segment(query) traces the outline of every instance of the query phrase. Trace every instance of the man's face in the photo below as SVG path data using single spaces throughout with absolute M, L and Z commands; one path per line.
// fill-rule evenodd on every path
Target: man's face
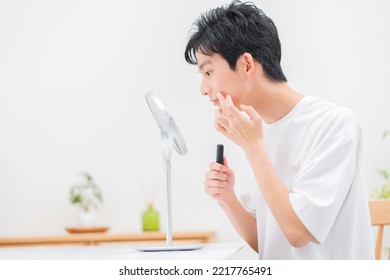
M 214 54 L 210 56 L 205 55 L 197 51 L 198 70 L 202 76 L 202 80 L 200 90 L 202 95 L 207 96 L 214 105 L 219 107 L 219 103 L 217 97 L 217 93 L 220 92 L 223 96 L 230 95 L 235 105 L 238 106 L 243 103 L 245 94 L 246 77 L 243 65 L 240 61 L 241 57 L 237 62 L 237 65 L 235 71 L 231 70 L 227 61 L 223 57 L 218 54 Z

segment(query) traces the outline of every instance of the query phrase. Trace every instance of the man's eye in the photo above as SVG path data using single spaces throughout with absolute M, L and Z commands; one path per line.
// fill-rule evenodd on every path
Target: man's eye
M 205 76 L 210 77 L 211 73 L 212 72 L 209 71 L 205 72 Z

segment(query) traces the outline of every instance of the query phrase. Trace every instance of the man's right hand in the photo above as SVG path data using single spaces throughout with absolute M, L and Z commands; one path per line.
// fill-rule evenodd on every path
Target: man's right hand
M 209 171 L 205 173 L 205 177 L 204 184 L 206 193 L 207 193 L 218 202 L 229 218 L 235 228 L 242 238 L 256 251 L 258 251 L 257 231 L 256 220 L 242 205 L 236 196 L 234 192 L 235 177 L 232 169 L 229 168 L 226 157 L 224 157 L 224 165 L 214 162 L 210 163 L 209 167 Z
M 215 162 L 211 162 L 209 166 L 209 171 L 205 173 L 205 181 L 204 179 L 205 192 L 220 203 L 226 205 L 228 205 L 231 200 L 235 198 L 234 187 L 235 180 L 233 171 L 228 165 L 226 157 L 224 157 L 224 165 Z

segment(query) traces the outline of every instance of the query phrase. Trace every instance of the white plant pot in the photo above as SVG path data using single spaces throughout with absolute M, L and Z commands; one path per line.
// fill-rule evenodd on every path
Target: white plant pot
M 80 227 L 94 227 L 96 224 L 96 211 L 92 210 L 88 211 L 88 212 L 81 210 L 79 212 L 79 219 Z

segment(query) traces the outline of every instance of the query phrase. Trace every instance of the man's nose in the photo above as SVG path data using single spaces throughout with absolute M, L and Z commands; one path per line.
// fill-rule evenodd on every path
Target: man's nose
M 202 96 L 208 96 L 210 93 L 210 89 L 206 84 L 206 83 L 202 81 L 200 89 L 200 92 Z

